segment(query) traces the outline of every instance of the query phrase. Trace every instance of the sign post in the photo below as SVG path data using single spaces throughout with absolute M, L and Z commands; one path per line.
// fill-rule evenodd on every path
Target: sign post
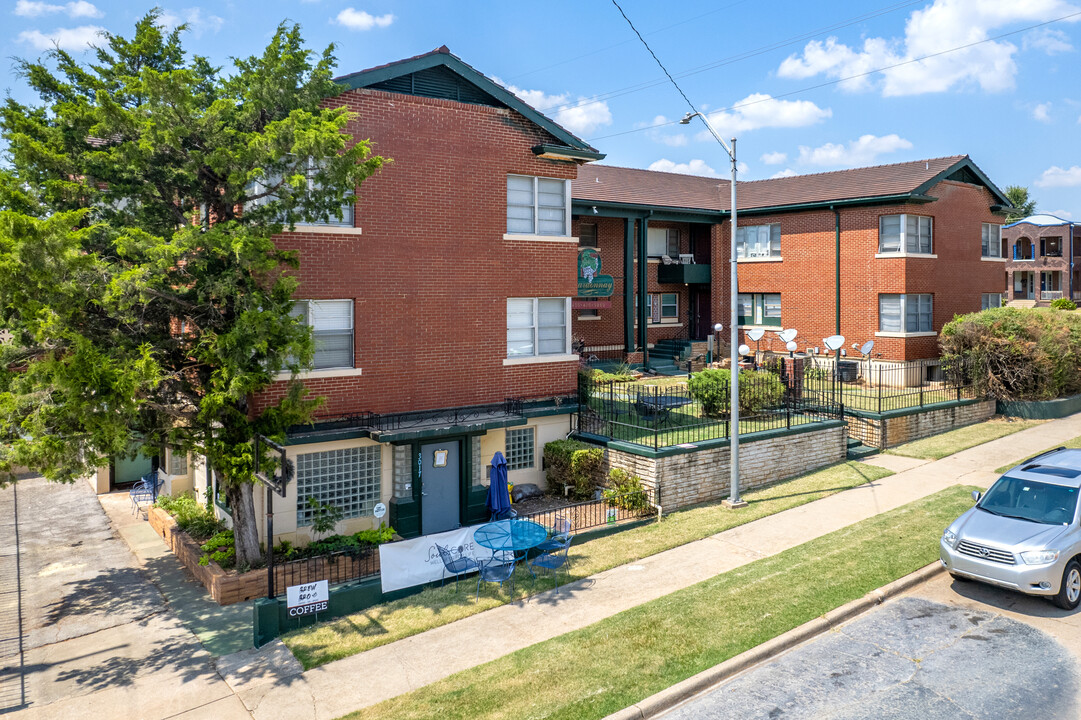
M 288 473 L 286 452 L 284 447 L 257 433 L 254 439 L 254 473 L 257 480 L 267 487 L 266 501 L 266 536 L 268 577 L 267 578 L 267 598 L 273 600 L 276 596 L 275 577 L 273 555 L 273 495 L 276 491 L 281 497 L 285 498 Z M 279 475 L 267 474 L 261 471 L 261 444 L 266 445 L 279 454 Z

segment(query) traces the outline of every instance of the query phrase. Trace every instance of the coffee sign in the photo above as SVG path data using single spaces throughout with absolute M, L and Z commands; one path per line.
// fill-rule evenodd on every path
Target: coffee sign
M 326 611 L 328 606 L 329 596 L 329 585 L 327 579 L 316 582 L 287 587 L 287 602 L 288 614 L 292 617 L 296 617 Z

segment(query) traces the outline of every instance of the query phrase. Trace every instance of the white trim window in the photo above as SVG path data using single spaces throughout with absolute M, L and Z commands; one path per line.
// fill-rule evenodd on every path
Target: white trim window
M 736 234 L 737 258 L 781 258 L 781 228 L 779 223 L 766 225 L 748 226 L 738 226 Z
M 183 476 L 188 474 L 188 458 L 186 452 L 174 448 L 170 448 L 169 453 L 169 476 Z
M 347 193 L 348 199 L 340 207 L 340 218 L 335 214 L 327 214 L 313 218 L 302 217 L 303 208 L 298 207 L 288 213 L 282 213 L 278 220 L 284 223 L 291 223 L 300 226 L 354 227 L 354 191 L 350 189 Z M 283 182 L 281 171 L 269 172 L 264 179 L 255 181 L 250 187 L 252 195 L 260 195 L 271 188 L 278 187 L 278 193 L 266 195 L 250 202 L 246 205 L 259 207 L 278 200 L 282 194 L 289 192 L 293 186 Z M 298 167 L 298 172 L 304 173 L 309 190 L 319 189 L 318 175 L 320 171 L 319 162 L 310 157 L 304 167 Z
M 354 367 L 354 300 L 304 300 L 295 302 L 292 315 L 303 319 L 304 323 L 313 329 L 315 348 L 312 369 L 318 370 Z
M 781 295 L 777 293 L 762 293 L 748 294 L 740 293 L 737 297 L 737 313 L 738 325 L 742 326 L 761 325 L 781 327 Z
M 905 214 L 880 216 L 879 241 L 879 253 L 932 254 L 933 247 L 932 236 L 932 217 Z
M 507 298 L 507 358 L 515 358 L 570 354 L 569 337 L 570 298 Z
M 1002 225 L 987 223 L 983 223 L 981 233 L 981 257 L 990 258 L 999 258 L 1003 257 L 1002 251 L 1001 230 Z
M 507 234 L 568 236 L 570 224 L 570 184 L 567 180 L 531 176 L 507 175 Z
M 647 257 L 656 258 L 666 255 L 673 259 L 677 259 L 680 252 L 680 237 L 678 229 L 648 227 L 647 232 Z
M 983 293 L 981 296 L 981 310 L 985 310 L 989 309 L 1002 307 L 1002 293 Z
M 929 294 L 879 294 L 879 332 L 894 333 L 914 333 L 933 332 L 933 296 Z

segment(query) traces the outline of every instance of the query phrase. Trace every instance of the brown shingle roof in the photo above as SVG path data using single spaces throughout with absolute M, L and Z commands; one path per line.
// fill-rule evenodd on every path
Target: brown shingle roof
M 967 158 L 962 155 L 886 165 L 739 183 L 737 201 L 740 210 L 908 194 Z M 607 202 L 708 210 L 729 210 L 729 180 L 593 164 L 579 168 L 578 179 L 571 184 L 573 200 Z

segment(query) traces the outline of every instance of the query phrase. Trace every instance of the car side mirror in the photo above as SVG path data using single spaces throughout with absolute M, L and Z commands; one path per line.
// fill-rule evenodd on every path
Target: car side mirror
M 975 502 L 977 502 L 981 499 L 982 495 L 978 490 L 974 490 L 973 492 L 972 490 L 972 497 Z

